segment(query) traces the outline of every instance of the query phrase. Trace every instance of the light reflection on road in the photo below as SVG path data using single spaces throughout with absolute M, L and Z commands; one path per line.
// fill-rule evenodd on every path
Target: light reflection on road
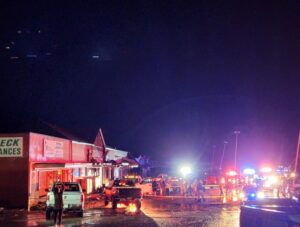
M 205 205 L 197 203 L 188 204 L 182 203 L 170 203 L 163 201 L 158 201 L 148 200 L 144 199 L 142 203 L 142 211 L 138 214 L 128 214 L 125 209 L 117 209 L 117 211 L 113 211 L 110 207 L 101 207 L 99 208 L 86 210 L 83 218 L 66 215 L 63 216 L 63 226 L 106 226 L 173 226 L 202 226 L 223 227 L 228 226 L 235 227 L 239 226 L 239 206 L 213 205 Z M 24 212 L 7 214 L 7 216 L 0 217 L 0 226 L 53 226 L 53 220 L 45 220 L 45 216 L 43 211 L 36 211 L 34 212 Z
M 233 226 L 231 227 L 239 226 L 239 215 L 240 211 L 239 206 L 211 205 L 205 205 L 197 203 L 195 204 L 182 204 L 184 203 L 177 204 L 175 203 L 171 204 L 167 204 L 161 201 L 157 202 L 153 202 L 146 199 L 143 203 L 143 207 L 142 209 L 145 214 L 150 217 L 160 226 L 219 226 L 217 227 L 226 226 Z

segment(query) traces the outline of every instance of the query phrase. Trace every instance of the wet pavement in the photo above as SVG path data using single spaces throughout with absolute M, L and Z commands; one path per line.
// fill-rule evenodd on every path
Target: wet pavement
M 89 202 L 83 218 L 71 216 L 72 215 L 63 215 L 63 226 L 146 226 L 210 226 L 215 227 L 230 226 L 232 227 L 239 226 L 239 218 L 240 208 L 239 206 L 225 205 L 216 205 L 202 204 L 196 201 L 187 203 L 183 202 L 150 199 L 144 199 L 142 202 L 142 209 L 140 213 L 132 214 L 128 213 L 125 208 L 120 208 L 115 211 L 112 210 L 110 206 L 104 207 L 102 201 L 95 199 Z M 53 221 L 45 219 L 44 211 L 33 211 L 29 212 L 22 210 L 7 210 L 0 212 L 0 226 L 53 226 Z

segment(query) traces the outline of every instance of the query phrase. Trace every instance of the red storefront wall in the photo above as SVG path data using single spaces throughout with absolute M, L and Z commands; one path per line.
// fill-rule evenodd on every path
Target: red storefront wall
M 30 143 L 29 150 L 29 165 L 30 169 L 29 176 L 29 202 L 28 206 L 29 208 L 33 205 L 37 204 L 41 196 L 46 196 L 46 192 L 45 189 L 48 189 L 54 182 L 58 180 L 65 181 L 72 181 L 72 169 L 65 169 L 65 163 L 68 163 L 72 162 L 71 151 L 71 141 L 69 140 L 51 136 L 35 133 L 30 133 L 29 139 Z
M 72 159 L 74 163 L 74 174 L 73 181 L 79 182 L 84 190 L 88 193 L 90 193 L 96 190 L 96 188 L 102 186 L 102 165 L 104 158 L 104 147 L 98 147 L 92 144 L 82 143 L 72 141 Z M 82 162 L 86 159 L 87 161 Z
M 28 200 L 28 184 L 29 170 L 28 159 L 29 137 L 29 133 L 25 134 L 0 134 L 1 141 L 6 141 L 4 140 L 11 139 L 22 138 L 22 156 L 18 157 L 14 156 L 8 157 L 4 157 L 1 154 L 0 161 L 0 179 L 1 183 L 0 190 L 0 207 L 21 208 L 26 208 Z M 0 143 L 2 151 L 4 146 L 3 147 Z
M 55 137 L 34 133 L 30 133 L 30 159 L 29 157 L 30 165 L 30 185 L 29 189 L 30 195 L 29 207 L 35 204 L 37 204 L 41 197 L 46 195 L 45 189 L 48 189 L 53 183 L 59 179 L 61 181 L 77 181 L 81 183 L 83 189 L 87 189 L 87 181 L 92 182 L 91 190 L 85 190 L 88 192 L 94 191 L 95 187 L 95 178 L 99 176 L 88 176 L 88 168 L 90 168 L 93 162 L 102 163 L 103 161 L 104 148 L 96 147 L 92 144 L 67 140 Z M 75 173 L 79 171 L 80 175 L 76 177 Z
M 75 166 L 81 166 L 90 165 L 92 161 L 97 164 L 102 163 L 104 159 L 104 147 L 97 147 L 91 144 L 73 142 L 69 140 L 41 134 L 35 133 L 24 133 L 20 134 L 0 134 L 0 138 L 5 138 L 10 137 L 17 138 L 21 137 L 23 142 L 22 149 L 22 157 L 0 157 L 0 181 L 2 182 L 0 188 L 0 206 L 15 208 L 29 208 L 38 202 L 41 196 L 46 195 L 45 189 L 49 187 L 52 183 L 58 179 L 62 181 L 73 181 L 76 179 L 73 175 Z

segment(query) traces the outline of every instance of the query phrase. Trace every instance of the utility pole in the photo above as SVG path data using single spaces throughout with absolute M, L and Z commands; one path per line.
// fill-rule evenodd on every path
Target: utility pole
M 212 154 L 211 167 L 211 172 L 213 172 L 214 165 L 215 153 L 216 145 L 213 145 L 212 148 Z
M 300 129 L 299 131 L 298 142 L 297 146 L 296 155 L 294 169 L 295 176 L 293 180 L 293 185 L 294 187 L 296 176 L 297 178 L 298 164 L 299 155 L 300 143 Z
M 234 131 L 234 133 L 236 136 L 235 152 L 234 161 L 234 170 L 237 171 L 237 155 L 238 141 L 238 136 L 240 133 L 240 131 L 236 131 L 238 130 Z
M 224 141 L 223 149 L 221 158 L 219 168 L 220 171 L 222 168 L 223 161 L 226 148 L 226 145 L 229 143 L 226 141 Z

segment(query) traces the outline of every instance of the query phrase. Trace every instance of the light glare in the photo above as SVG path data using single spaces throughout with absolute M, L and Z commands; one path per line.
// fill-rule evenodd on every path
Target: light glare
M 188 166 L 183 166 L 180 171 L 181 171 L 182 175 L 185 176 L 191 174 L 191 168 Z
M 262 167 L 260 171 L 264 173 L 267 173 L 272 172 L 272 168 L 270 167 L 263 167 L 263 169 Z
M 243 170 L 243 173 L 246 175 L 251 175 L 255 174 L 255 170 L 250 168 L 247 168 Z

